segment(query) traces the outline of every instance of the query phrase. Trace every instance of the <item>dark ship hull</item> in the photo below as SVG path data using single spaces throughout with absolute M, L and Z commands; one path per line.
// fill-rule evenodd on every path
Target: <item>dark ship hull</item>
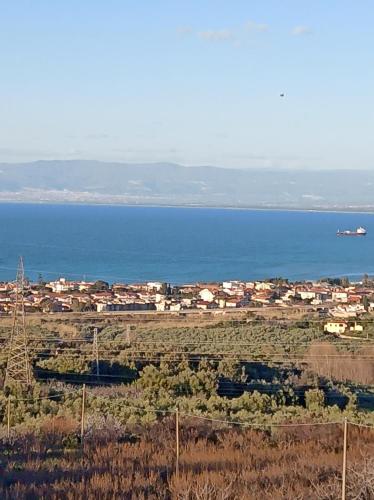
M 347 231 L 338 231 L 337 234 L 337 236 L 366 236 L 367 233 L 365 232 Z

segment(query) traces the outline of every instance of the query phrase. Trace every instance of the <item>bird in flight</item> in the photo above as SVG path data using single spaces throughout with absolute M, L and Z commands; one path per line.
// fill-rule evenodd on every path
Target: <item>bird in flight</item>
M 282 93 L 281 92 L 280 97 L 284 97 L 285 95 L 286 94 Z

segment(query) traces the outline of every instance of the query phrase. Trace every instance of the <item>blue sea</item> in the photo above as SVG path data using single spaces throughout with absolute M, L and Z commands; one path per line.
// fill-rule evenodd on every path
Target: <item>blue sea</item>
M 346 276 L 357 280 L 365 273 L 374 274 L 374 214 L 313 212 L 137 207 L 28 204 L 0 204 L 0 280 L 14 280 L 19 255 L 24 256 L 26 275 L 31 279 L 36 279 L 40 273 L 47 280 L 63 277 L 89 280 L 102 279 L 112 282 L 130 282 L 159 280 L 174 283 L 236 279 L 249 280 L 280 276 L 295 280 L 314 279 L 326 276 Z M 354 229 L 361 225 L 369 231 L 366 237 L 336 237 L 337 229 Z

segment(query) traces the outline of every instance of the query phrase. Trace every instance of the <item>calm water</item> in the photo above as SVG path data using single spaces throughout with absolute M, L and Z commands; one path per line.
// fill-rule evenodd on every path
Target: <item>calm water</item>
M 0 204 L 0 279 L 13 279 L 19 254 L 24 256 L 27 275 L 34 280 L 40 272 L 48 280 L 62 275 L 70 278 L 103 279 L 114 281 L 138 281 L 159 280 L 177 283 L 202 280 L 253 279 L 280 276 L 296 279 L 318 278 L 324 276 L 340 276 L 361 277 L 365 272 L 374 274 L 374 215 L 367 214 L 317 213 L 270 211 L 245 211 L 210 209 L 147 208 L 139 207 L 35 205 L 34 205 Z M 335 234 L 337 229 L 353 229 L 360 225 L 367 228 L 368 236 L 359 238 L 338 238 Z

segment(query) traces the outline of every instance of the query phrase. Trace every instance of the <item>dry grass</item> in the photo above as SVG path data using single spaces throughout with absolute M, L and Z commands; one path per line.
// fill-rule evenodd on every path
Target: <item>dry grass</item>
M 150 428 L 129 429 L 118 432 L 113 424 L 104 432 L 98 428 L 91 431 L 82 448 L 74 439 L 76 430 L 73 422 L 56 419 L 44 425 L 39 436 L 28 434 L 13 439 L 12 443 L 3 442 L 1 446 L 1 478 L 0 497 L 6 499 L 62 499 L 99 498 L 204 500 L 265 499 L 334 499 L 339 497 L 342 456 L 342 431 L 340 427 L 303 428 L 280 430 L 274 434 L 251 430 L 229 429 L 213 429 L 209 423 L 197 426 L 186 420 L 181 429 L 181 456 L 179 478 L 175 474 L 175 457 L 173 420 L 166 420 Z M 373 463 L 370 459 L 374 451 L 374 431 L 351 427 L 349 432 L 348 471 L 348 498 L 367 499 L 374 498 Z
M 327 342 L 323 343 L 311 343 L 307 354 L 311 356 L 307 361 L 311 369 L 320 376 L 326 377 L 338 381 L 345 382 L 350 381 L 365 385 L 374 384 L 374 365 L 372 357 L 374 356 L 374 346 L 368 345 L 350 356 L 339 357 L 339 352 L 335 346 Z

